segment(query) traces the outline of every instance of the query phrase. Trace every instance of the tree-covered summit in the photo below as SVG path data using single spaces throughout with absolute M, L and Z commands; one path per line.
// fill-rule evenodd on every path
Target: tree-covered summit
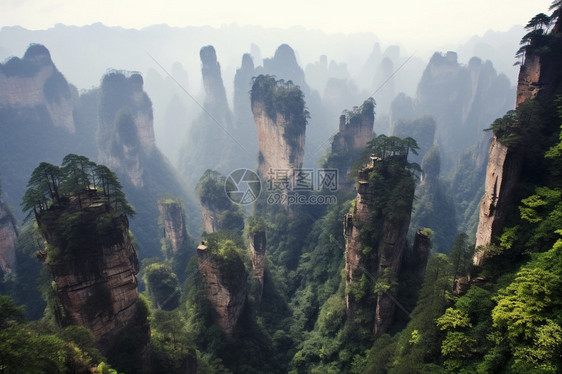
M 21 205 L 24 212 L 29 214 L 33 212 L 36 216 L 47 210 L 62 207 L 74 207 L 80 210 L 90 207 L 106 205 L 129 216 L 133 216 L 135 212 L 133 208 L 127 201 L 121 185 L 116 175 L 106 166 L 97 164 L 84 156 L 73 154 L 69 154 L 64 157 L 61 167 L 42 161 L 33 171 L 27 185 L 27 189 L 22 199 Z

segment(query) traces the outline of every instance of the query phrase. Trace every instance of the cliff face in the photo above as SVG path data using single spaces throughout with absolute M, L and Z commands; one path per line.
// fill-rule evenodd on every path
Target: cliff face
M 254 233 L 250 233 L 248 236 L 249 246 L 249 250 L 252 264 L 253 274 L 257 281 L 257 288 L 255 297 L 257 302 L 260 303 L 263 292 L 264 278 L 265 264 L 266 242 L 266 238 L 265 231 L 261 230 Z
M 332 152 L 352 152 L 363 151 L 367 144 L 373 137 L 374 115 L 374 100 L 366 100 L 356 113 L 351 111 L 348 116 L 344 115 L 340 115 L 339 131 L 334 137 L 332 145 Z
M 412 249 L 413 253 L 413 263 L 416 264 L 415 270 L 415 274 L 420 278 L 418 279 L 422 279 L 425 273 L 431 247 L 431 239 L 427 233 L 422 230 L 417 230 L 414 237 L 414 241 Z
M 259 161 L 258 172 L 265 179 L 274 169 L 287 171 L 288 177 L 292 177 L 293 169 L 300 169 L 303 162 L 306 124 L 308 115 L 305 108 L 303 95 L 299 88 L 290 83 L 285 83 L 281 81 L 276 81 L 273 77 L 260 75 L 253 83 L 251 96 L 252 110 L 257 129 L 259 149 Z
M 170 255 L 176 254 L 188 242 L 184 212 L 181 203 L 175 200 L 173 201 L 159 201 L 158 207 L 164 230 L 164 236 L 171 246 L 171 251 Z
M 386 165 L 384 161 L 379 161 L 379 166 L 372 165 L 360 171 L 357 184 L 357 195 L 353 212 L 346 215 L 344 219 L 344 236 L 346 245 L 345 258 L 346 290 L 346 303 L 348 314 L 353 320 L 360 308 L 374 308 L 374 334 L 378 335 L 388 332 L 394 320 L 395 302 L 392 295 L 392 284 L 399 275 L 402 265 L 403 254 L 406 246 L 406 237 L 410 220 L 414 189 L 414 185 L 411 175 L 400 172 L 393 176 L 389 170 L 400 165 L 403 160 L 394 165 Z M 405 193 L 400 200 L 404 204 L 397 208 L 391 196 L 395 194 L 386 190 L 390 186 L 390 190 L 398 189 Z M 377 295 L 376 302 L 373 306 L 367 295 L 372 292 L 372 284 L 367 282 L 367 278 L 376 283 Z M 386 209 L 394 209 L 393 215 Z
M 198 268 L 204 279 L 204 284 L 206 295 L 214 311 L 214 318 L 224 335 L 228 338 L 232 337 L 235 328 L 245 303 L 248 290 L 247 276 L 248 276 L 243 264 L 239 258 L 224 259 L 217 255 L 212 253 L 205 245 L 201 245 L 197 248 L 198 260 Z M 224 265 L 228 260 L 232 261 L 226 270 Z
M 207 233 L 212 233 L 220 231 L 220 227 L 219 220 L 220 213 L 214 209 L 203 203 L 201 203 L 201 207 L 203 222 L 204 231 Z
M 121 175 L 125 175 L 132 185 L 139 187 L 144 186 L 143 175 L 143 155 L 150 156 L 155 148 L 155 142 L 153 126 L 152 104 L 148 96 L 143 90 L 143 79 L 138 73 L 113 72 L 106 75 L 102 80 L 99 113 L 99 160 Z
M 258 150 L 256 127 L 253 122 L 253 115 L 251 109 L 251 102 L 248 93 L 251 89 L 252 85 L 252 78 L 257 76 L 253 60 L 251 54 L 244 54 L 242 60 L 240 68 L 236 70 L 234 81 L 234 94 L 233 98 L 234 122 L 235 134 L 244 134 L 244 136 L 237 137 L 237 141 L 242 145 L 245 150 L 237 155 L 240 165 L 255 165 L 255 156 Z
M 489 157 L 486 174 L 485 191 L 481 201 L 478 228 L 476 236 L 476 247 L 491 244 L 494 238 L 500 235 L 506 216 L 506 210 L 511 201 L 515 189 L 519 180 L 519 176 L 523 162 L 524 153 L 501 143 L 494 135 L 489 150 Z M 521 67 L 518 79 L 516 102 L 517 106 L 529 99 L 544 101 L 551 100 L 557 89 L 560 81 L 559 61 L 555 58 L 543 59 L 531 49 L 526 52 L 524 63 Z M 550 37 L 554 39 L 559 37 L 561 20 L 559 17 L 556 24 L 552 29 Z M 474 260 L 474 265 L 482 265 L 485 254 L 481 251 L 476 253 Z
M 291 126 L 291 120 L 278 112 L 275 118 L 269 117 L 262 102 L 256 102 L 252 104 L 252 109 L 257 129 L 260 156 L 259 171 L 261 176 L 267 176 L 270 171 L 276 169 L 289 170 L 292 168 L 301 168 L 304 155 L 304 142 L 305 140 L 304 131 L 294 138 L 294 144 L 289 145 L 286 138 L 286 128 Z
M 71 133 L 75 131 L 73 115 L 73 105 L 70 88 L 64 76 L 59 72 L 51 59 L 50 53 L 44 46 L 37 44 L 32 44 L 22 58 L 13 57 L 4 64 L 0 64 L 0 107 L 10 107 L 20 109 L 26 109 L 40 107 L 44 107 L 47 111 L 53 124 Z
M 485 190 L 480 205 L 479 223 L 476 235 L 476 247 L 487 245 L 491 243 L 493 238 L 501 233 L 506 212 L 505 210 L 507 206 L 511 201 L 511 197 L 515 186 L 518 180 L 520 168 L 520 157 L 505 145 L 499 142 L 495 135 L 490 143 L 489 158 L 486 173 Z M 474 258 L 475 265 L 481 265 L 483 260 L 483 252 L 477 252 Z
M 92 330 L 97 347 L 106 355 L 111 355 L 123 335 L 136 330 L 137 354 L 141 355 L 146 348 L 149 340 L 150 333 L 145 306 L 139 302 L 136 275 L 140 271 L 136 252 L 130 240 L 128 229 L 128 221 L 125 215 L 107 212 L 107 205 L 96 208 L 88 208 L 77 216 L 60 209 L 46 211 L 37 216 L 39 226 L 48 246 L 46 260 L 56 287 L 53 291 L 56 299 L 55 306 L 55 314 L 61 326 L 76 325 L 84 326 Z
M 9 273 L 13 270 L 15 263 L 15 251 L 17 236 L 17 232 L 15 220 L 10 211 L 6 207 L 2 200 L 0 198 L 0 274 L 5 273 Z
M 191 126 L 179 153 L 179 170 L 189 182 L 195 185 L 199 177 L 208 169 L 217 170 L 226 175 L 236 168 L 247 166 L 234 163 L 238 158 L 246 156 L 247 150 L 240 146 L 245 140 L 238 139 L 243 136 L 234 130 L 233 116 L 227 102 L 226 93 L 222 77 L 221 70 L 214 47 L 209 45 L 201 48 L 200 53 L 202 78 L 205 96 L 203 104 L 204 110 Z
M 354 283 L 358 283 L 367 268 L 367 258 L 362 254 L 365 247 L 364 240 L 361 236 L 361 229 L 364 227 L 371 227 L 373 223 L 373 216 L 371 211 L 371 207 L 374 192 L 370 189 L 367 180 L 360 180 L 358 183 L 358 192 L 353 213 L 348 213 L 344 219 L 344 236 L 346 245 L 345 250 L 345 262 L 346 288 L 349 289 Z M 348 313 L 353 317 L 356 313 L 357 309 L 356 301 L 354 297 L 350 292 L 346 292 L 346 305 Z

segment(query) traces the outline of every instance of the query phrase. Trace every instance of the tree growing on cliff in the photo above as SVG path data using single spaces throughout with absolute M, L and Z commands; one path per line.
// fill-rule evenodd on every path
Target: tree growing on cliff
M 32 212 L 36 215 L 54 206 L 68 205 L 75 198 L 78 202 L 79 210 L 83 209 L 83 200 L 88 198 L 92 201 L 101 195 L 112 208 L 130 216 L 135 214 L 134 209 L 127 201 L 117 177 L 110 169 L 103 165 L 98 165 L 84 156 L 70 154 L 64 157 L 61 167 L 43 162 L 33 171 L 28 183 L 28 188 L 23 196 L 21 205 L 24 212 L 28 212 L 28 216 Z

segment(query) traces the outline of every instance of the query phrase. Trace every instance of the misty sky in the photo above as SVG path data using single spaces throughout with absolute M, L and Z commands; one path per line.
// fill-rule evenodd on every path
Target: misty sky
M 459 42 L 473 35 L 481 35 L 488 30 L 505 31 L 514 25 L 524 25 L 534 15 L 540 12 L 547 12 L 552 0 L 415 0 L 385 0 L 337 0 L 199 0 L 195 1 L 177 0 L 160 0 L 154 1 L 134 0 L 0 0 L 0 26 L 18 25 L 32 29 L 47 29 L 58 23 L 69 25 L 82 25 L 101 22 L 109 26 L 121 26 L 127 28 L 140 28 L 151 25 L 164 23 L 179 27 L 208 25 L 216 27 L 232 24 L 287 28 L 294 26 L 303 26 L 309 29 L 319 29 L 329 33 L 340 33 L 371 32 L 387 42 L 436 44 Z

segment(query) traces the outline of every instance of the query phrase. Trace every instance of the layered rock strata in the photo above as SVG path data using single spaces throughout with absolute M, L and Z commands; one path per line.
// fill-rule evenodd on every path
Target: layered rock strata
M 272 77 L 261 75 L 255 79 L 252 87 L 251 98 L 252 111 L 257 129 L 259 149 L 258 162 L 259 160 L 258 171 L 262 178 L 276 182 L 281 182 L 278 172 L 282 173 L 282 178 L 290 183 L 294 174 L 294 170 L 302 167 L 304 154 L 305 134 L 308 114 L 305 109 L 304 97 L 298 86 L 289 82 L 277 81 Z
M 93 332 L 96 344 L 105 355 L 110 354 L 119 342 L 123 334 L 135 330 L 140 355 L 147 347 L 150 335 L 146 308 L 139 299 L 136 275 L 139 270 L 137 254 L 129 236 L 128 218 L 124 215 L 107 212 L 108 206 L 102 205 L 85 209 L 75 221 L 65 214 L 69 213 L 60 209 L 50 210 L 37 216 L 37 221 L 48 246 L 42 257 L 46 261 L 53 279 L 55 302 L 55 314 L 61 326 L 76 325 L 85 326 Z M 60 229 L 64 219 L 67 228 Z
M 203 277 L 206 296 L 212 306 L 215 323 L 219 326 L 223 334 L 228 338 L 232 338 L 236 326 L 244 307 L 248 291 L 247 274 L 244 265 L 240 259 L 233 259 L 232 267 L 225 269 L 225 260 L 218 255 L 213 253 L 206 245 L 202 244 L 197 247 L 198 263 L 198 268 Z
M 184 246 L 188 239 L 184 213 L 183 208 L 180 202 L 175 200 L 159 201 L 158 208 L 164 231 L 164 238 L 170 243 L 171 249 L 170 255 L 176 254 Z

